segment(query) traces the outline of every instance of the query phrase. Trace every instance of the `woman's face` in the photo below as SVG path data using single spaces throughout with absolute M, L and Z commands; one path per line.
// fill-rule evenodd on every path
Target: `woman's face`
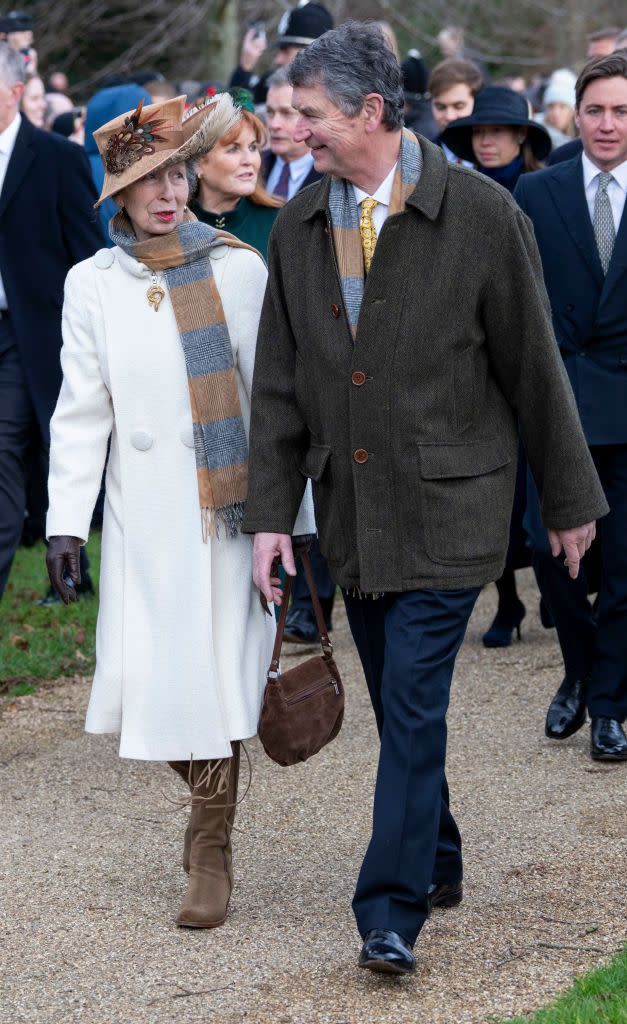
M 46 106 L 45 94 L 43 82 L 39 77 L 35 76 L 26 83 L 22 96 L 21 105 L 21 109 L 24 114 L 32 124 L 39 128 L 43 128 Z
M 574 117 L 574 109 L 562 102 L 554 102 L 547 105 L 544 118 L 545 123 L 566 134 L 572 128 Z
M 521 145 L 526 135 L 526 130 L 521 127 L 502 126 L 496 125 L 474 125 L 472 131 L 472 145 L 476 160 L 479 165 L 488 168 L 495 168 L 504 167 L 520 155 Z
M 183 221 L 189 194 L 189 187 L 185 165 L 182 161 L 165 169 L 158 168 L 125 188 L 117 197 L 118 204 L 124 207 L 132 223 L 137 239 L 142 241 L 154 236 L 167 234 Z
M 256 187 L 261 164 L 261 154 L 254 130 L 250 125 L 244 122 L 235 140 L 225 146 L 218 144 L 197 162 L 197 170 L 201 187 L 225 197 L 240 197 L 250 195 Z

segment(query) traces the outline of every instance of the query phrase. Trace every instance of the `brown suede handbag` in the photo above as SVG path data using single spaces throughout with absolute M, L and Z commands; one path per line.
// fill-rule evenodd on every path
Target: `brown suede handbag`
M 338 669 L 333 656 L 333 648 L 326 631 L 326 625 L 314 583 L 309 556 L 304 550 L 301 557 L 314 608 L 323 655 L 311 658 L 282 673 L 280 667 L 280 656 L 291 588 L 291 577 L 287 576 L 271 664 L 269 668 L 258 730 L 260 740 L 268 756 L 282 767 L 305 761 L 336 737 L 341 728 L 344 712 L 344 690 Z

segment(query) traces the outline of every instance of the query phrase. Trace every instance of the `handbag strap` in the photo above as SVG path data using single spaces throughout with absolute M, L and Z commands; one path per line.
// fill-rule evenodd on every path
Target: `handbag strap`
M 311 563 L 308 552 L 303 548 L 300 555 L 313 606 L 322 651 L 325 658 L 331 657 L 333 653 L 333 647 L 328 635 L 323 612 L 318 596 L 312 571 Z M 292 585 L 292 577 L 288 575 L 283 590 L 281 610 L 278 622 L 272 657 L 268 675 L 275 678 L 279 675 L 279 665 L 284 631 Z

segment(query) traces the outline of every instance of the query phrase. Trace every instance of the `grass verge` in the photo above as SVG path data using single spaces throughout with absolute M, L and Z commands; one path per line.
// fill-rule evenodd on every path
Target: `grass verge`
M 627 1024 L 627 947 L 616 956 L 608 966 L 593 971 L 578 978 L 570 989 L 553 1004 L 529 1016 L 512 1018 L 501 1024 Z
M 39 542 L 35 547 L 18 549 L 4 597 L 0 604 L 0 692 L 15 696 L 34 691 L 39 680 L 74 674 L 88 675 L 93 672 L 95 661 L 95 627 L 98 605 L 97 597 L 86 597 L 67 607 L 60 603 L 46 608 L 34 603 L 46 593 L 48 585 L 45 563 L 45 546 Z M 100 559 L 100 533 L 93 533 L 88 545 L 91 575 L 97 589 Z

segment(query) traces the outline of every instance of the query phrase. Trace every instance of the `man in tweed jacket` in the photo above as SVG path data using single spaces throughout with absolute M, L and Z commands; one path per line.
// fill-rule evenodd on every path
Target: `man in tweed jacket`
M 440 149 L 401 130 L 402 91 L 399 67 L 377 27 L 349 23 L 314 42 L 290 67 L 294 106 L 301 112 L 296 132 L 309 143 L 324 180 L 301 192 L 278 216 L 269 245 L 269 280 L 260 329 L 253 392 L 249 497 L 244 529 L 255 534 L 255 580 L 268 599 L 281 601 L 278 580 L 270 578 L 271 560 L 279 554 L 288 572 L 294 572 L 289 535 L 307 479 L 312 479 L 320 545 L 336 581 L 344 590 L 349 622 L 362 661 L 381 738 L 371 837 L 352 904 L 363 941 L 360 966 L 401 974 L 415 969 L 412 946 L 432 906 L 456 904 L 462 897 L 461 839 L 449 807 L 445 772 L 446 712 L 454 662 L 480 587 L 502 573 L 507 546 L 520 426 L 556 557 L 563 549 L 573 576 L 607 506 L 582 433 L 574 401 L 554 339 L 538 255 L 529 221 L 503 189 L 476 173 L 448 164 Z M 377 240 L 370 271 L 356 256 L 364 195 L 379 202 L 372 217 Z

